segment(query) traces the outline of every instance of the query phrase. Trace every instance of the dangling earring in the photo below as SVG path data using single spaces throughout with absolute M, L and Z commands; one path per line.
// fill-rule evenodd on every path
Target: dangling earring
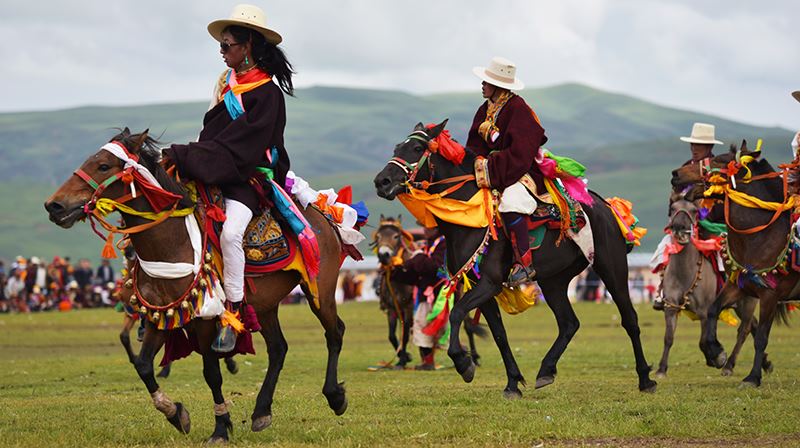
M 247 55 L 245 57 L 244 64 L 247 65 L 249 64 L 249 61 Z

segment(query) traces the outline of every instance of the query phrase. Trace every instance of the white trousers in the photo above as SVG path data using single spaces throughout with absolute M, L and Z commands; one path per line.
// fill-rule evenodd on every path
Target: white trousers
M 234 302 L 241 302 L 244 297 L 244 282 L 245 256 L 243 246 L 243 239 L 246 228 L 253 216 L 252 211 L 245 205 L 240 202 L 225 198 L 226 220 L 224 221 L 220 238 L 221 251 L 223 256 L 224 268 L 223 272 L 226 300 Z
M 511 212 L 529 215 L 536 211 L 537 203 L 533 196 L 521 182 L 517 182 L 503 190 L 498 210 L 501 213 L 507 213 Z

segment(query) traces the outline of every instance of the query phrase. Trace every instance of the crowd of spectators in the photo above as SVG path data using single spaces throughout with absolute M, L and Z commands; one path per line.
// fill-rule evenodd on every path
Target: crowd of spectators
M 88 259 L 81 259 L 74 265 L 68 257 L 54 257 L 50 264 L 35 256 L 27 259 L 19 255 L 9 266 L 0 259 L 0 312 L 22 312 L 43 311 L 56 309 L 66 311 L 75 308 L 114 306 L 111 294 L 115 288 L 118 276 L 108 260 L 103 260 L 95 270 Z

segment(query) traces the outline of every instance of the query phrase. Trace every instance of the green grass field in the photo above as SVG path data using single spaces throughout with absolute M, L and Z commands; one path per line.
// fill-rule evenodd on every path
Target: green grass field
M 368 372 L 366 367 L 391 356 L 383 318 L 375 303 L 340 305 L 340 314 L 348 326 L 339 371 L 349 396 L 349 409 L 343 417 L 334 417 L 321 393 L 326 348 L 320 327 L 306 306 L 284 306 L 281 310 L 282 323 L 290 348 L 275 397 L 272 427 L 259 434 L 249 432 L 249 418 L 266 366 L 265 347 L 259 337 L 256 357 L 239 358 L 241 370 L 235 377 L 224 372 L 226 398 L 233 399 L 234 445 L 243 447 L 269 443 L 281 446 L 329 445 L 338 446 L 428 446 L 432 445 L 525 446 L 677 446 L 795 446 L 800 436 L 800 355 L 792 341 L 795 329 L 774 327 L 768 352 L 776 367 L 759 390 L 738 388 L 739 380 L 748 372 L 753 352 L 751 341 L 747 343 L 733 377 L 722 377 L 717 370 L 706 367 L 697 346 L 699 324 L 680 318 L 669 375 L 652 395 L 638 393 L 631 349 L 614 306 L 595 304 L 575 305 L 583 326 L 560 362 L 557 382 L 541 390 L 523 389 L 524 399 L 512 402 L 502 399 L 505 376 L 497 349 L 489 339 L 478 342 L 483 362 L 472 384 L 464 384 L 452 368 L 431 372 L 395 371 Z M 90 310 L 74 312 L 0 316 L 0 358 L 3 368 L 0 383 L 0 445 L 29 447 L 92 446 L 199 446 L 213 431 L 212 398 L 203 380 L 199 356 L 175 363 L 170 379 L 160 381 L 162 389 L 189 408 L 193 421 L 191 435 L 179 435 L 156 410 L 117 340 L 122 315 L 111 310 Z M 532 385 L 540 362 L 555 335 L 555 321 L 546 306 L 537 306 L 517 317 L 505 316 L 512 348 L 524 374 Z M 663 316 L 643 305 L 638 309 L 648 362 L 657 364 L 662 348 Z M 725 326 L 720 329 L 721 342 L 730 349 L 735 329 Z M 437 361 L 449 367 L 450 361 L 442 354 Z

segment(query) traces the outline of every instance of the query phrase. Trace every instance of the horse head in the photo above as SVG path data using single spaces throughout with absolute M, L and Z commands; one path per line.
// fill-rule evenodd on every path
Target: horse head
M 681 245 L 685 245 L 690 242 L 697 220 L 697 214 L 698 210 L 696 205 L 692 202 L 686 199 L 682 199 L 672 203 L 670 207 L 670 219 L 668 226 L 676 242 Z
M 432 180 L 434 171 L 430 167 L 431 143 L 444 129 L 448 121 L 446 118 L 442 123 L 429 128 L 419 122 L 406 139 L 395 146 L 392 158 L 373 180 L 378 196 L 392 201 L 397 195 L 405 190 L 407 183 L 427 176 Z
M 402 219 L 401 214 L 396 217 L 387 217 L 381 215 L 379 227 L 374 234 L 371 246 L 376 249 L 379 262 L 385 267 L 390 266 L 392 258 L 398 255 L 401 249 L 409 250 L 408 243 L 409 235 L 402 229 Z
M 124 161 L 106 149 L 102 148 L 86 159 L 83 163 L 47 200 L 44 205 L 52 222 L 64 228 L 70 228 L 76 221 L 86 218 L 94 201 L 101 198 L 119 198 L 127 192 L 125 182 L 116 182 L 124 177 L 125 165 Z M 141 159 L 143 165 L 153 168 L 157 163 L 157 158 L 160 152 L 156 153 L 155 140 L 148 136 L 148 130 L 138 134 L 133 134 L 126 128 L 110 140 L 109 144 L 116 144 L 122 147 L 132 158 Z

